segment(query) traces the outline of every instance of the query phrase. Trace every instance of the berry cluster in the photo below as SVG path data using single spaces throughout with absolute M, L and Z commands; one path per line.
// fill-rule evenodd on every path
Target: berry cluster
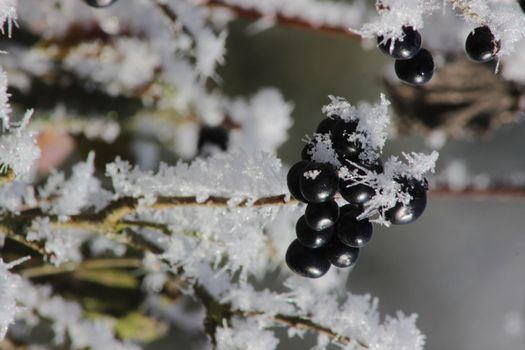
M 303 277 L 316 278 L 323 276 L 332 265 L 339 268 L 351 267 L 356 263 L 360 249 L 367 245 L 372 236 L 372 224 L 367 217 L 363 217 L 365 207 L 376 194 L 376 189 L 370 186 L 345 177 L 350 172 L 357 174 L 363 173 L 378 175 L 383 173 L 383 162 L 377 157 L 373 162 L 361 156 L 366 148 L 356 135 L 364 131 L 357 131 L 358 124 L 357 120 L 345 120 L 335 115 L 331 115 L 322 121 L 318 126 L 315 139 L 306 144 L 302 152 L 302 160 L 292 166 L 287 175 L 287 183 L 290 193 L 298 200 L 307 204 L 304 215 L 299 218 L 296 225 L 297 239 L 292 242 L 286 253 L 286 261 L 290 269 Z M 400 184 L 401 190 L 410 195 L 411 199 L 408 203 L 398 202 L 384 212 L 387 220 L 394 224 L 405 224 L 416 220 L 424 211 L 426 204 L 426 181 L 421 182 L 405 177 L 400 177 L 392 181 Z M 313 157 L 320 142 L 325 142 L 333 146 L 339 167 L 332 163 L 315 161 Z M 347 203 L 340 208 L 335 199 L 337 192 Z
M 115 3 L 118 0 L 84 0 L 84 2 L 90 6 L 97 8 L 102 8 L 107 7 Z
M 406 83 L 413 85 L 422 85 L 426 83 L 432 78 L 434 70 L 434 62 L 431 53 L 427 50 L 421 47 L 422 42 L 420 33 L 412 27 L 403 27 L 403 35 L 401 39 L 392 40 L 392 39 L 385 40 L 384 36 L 378 36 L 377 40 L 380 50 L 391 57 L 395 59 L 395 72 L 399 79 Z
M 391 57 L 395 59 L 395 72 L 399 79 L 405 83 L 418 86 L 427 83 L 432 78 L 434 71 L 434 62 L 431 53 L 427 50 L 420 47 L 422 42 L 420 33 L 412 27 L 403 27 L 403 38 L 392 41 L 392 39 L 385 40 L 384 36 L 378 36 L 377 40 L 380 50 Z M 496 39 L 488 26 L 481 26 L 474 29 L 468 36 L 465 43 L 465 50 L 468 57 L 473 61 L 481 63 L 491 61 L 499 51 L 500 47 L 500 43 Z

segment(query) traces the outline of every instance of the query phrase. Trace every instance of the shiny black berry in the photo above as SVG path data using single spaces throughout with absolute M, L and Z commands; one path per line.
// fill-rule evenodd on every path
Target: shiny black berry
M 357 127 L 358 123 L 355 121 L 351 121 L 339 120 L 334 126 L 332 130 L 332 134 L 333 146 L 338 155 L 351 159 L 356 157 L 362 150 L 362 146 L 359 141 L 355 140 L 349 140 L 350 136 L 356 132 Z
M 367 203 L 375 194 L 375 190 L 369 186 L 362 184 L 358 184 L 354 185 L 352 180 L 346 181 L 341 181 L 340 188 L 340 192 L 342 197 L 349 203 L 359 205 L 363 205 Z
M 115 3 L 118 0 L 84 0 L 87 5 L 98 8 L 102 8 L 107 7 Z
M 344 215 L 339 221 L 337 225 L 337 235 L 341 242 L 351 247 L 360 248 L 366 246 L 371 239 L 373 230 L 372 225 L 367 219 L 358 220 L 352 215 Z
M 307 205 L 304 216 L 306 224 L 311 228 L 316 231 L 320 231 L 325 230 L 333 226 L 337 221 L 339 219 L 340 211 L 339 207 L 335 201 L 332 200 L 324 203 L 311 203 Z
M 338 189 L 339 179 L 337 174 L 332 165 L 323 163 L 316 163 L 310 162 L 305 168 L 303 173 L 299 180 L 299 185 L 303 198 L 305 198 L 307 202 L 318 203 L 329 201 L 334 197 Z
M 335 230 L 333 224 L 332 226 L 320 231 L 317 231 L 311 228 L 306 222 L 306 221 L 303 215 L 296 223 L 296 233 L 298 241 L 303 245 L 309 248 L 318 248 L 323 246 L 327 244 L 332 238 L 334 234 Z
M 402 179 L 404 189 L 413 197 L 408 204 L 397 203 L 394 207 L 386 211 L 385 216 L 392 224 L 407 224 L 412 222 L 421 216 L 425 209 L 427 201 L 426 189 L 426 182 L 420 182 L 413 180 Z
M 200 154 L 206 146 L 214 146 L 219 148 L 223 151 L 227 150 L 229 139 L 229 134 L 227 129 L 221 126 L 215 127 L 205 126 L 200 129 L 199 133 L 198 142 L 198 149 Z
M 288 188 L 293 197 L 300 201 L 305 202 L 307 201 L 303 196 L 300 190 L 300 184 L 299 186 L 300 179 L 303 175 L 303 173 L 306 168 L 310 163 L 309 161 L 305 161 L 303 160 L 293 165 L 290 169 L 287 175 L 287 182 Z
M 298 240 L 294 240 L 290 245 L 286 253 L 286 262 L 290 269 L 299 275 L 310 278 L 318 278 L 326 274 L 330 267 L 330 262 L 325 257 L 321 249 L 313 249 L 303 246 Z
M 498 41 L 496 40 L 489 27 L 483 26 L 474 29 L 468 36 L 465 43 L 465 50 L 468 57 L 472 60 L 478 62 L 487 62 L 492 60 L 495 56 L 499 50 L 500 46 Z
M 377 39 L 378 45 L 381 51 L 390 56 L 396 59 L 404 60 L 405 59 L 409 59 L 413 57 L 417 54 L 421 47 L 421 36 L 419 32 L 412 27 L 403 27 L 403 33 L 404 35 L 402 39 L 396 40 L 395 39 L 393 47 L 391 38 L 385 41 L 383 36 L 379 36 Z
M 525 0 L 519 0 L 518 3 L 521 8 L 521 10 L 525 12 Z
M 355 218 L 361 214 L 362 212 L 362 208 L 361 210 L 360 206 L 352 204 L 347 204 L 341 207 L 340 208 L 340 217 L 346 216 L 347 215 L 351 215 Z
M 341 268 L 346 268 L 351 266 L 355 264 L 358 258 L 359 254 L 359 248 L 351 247 L 344 244 L 336 237 L 323 248 L 325 256 L 330 263 L 336 267 Z
M 316 130 L 316 133 L 323 134 L 328 134 L 333 128 L 340 118 L 337 116 L 331 116 L 322 120 L 319 124 Z
M 396 60 L 395 65 L 395 72 L 399 79 L 408 84 L 415 85 L 422 85 L 428 82 L 432 78 L 434 70 L 434 62 L 431 53 L 425 49 L 421 49 L 415 56 L 407 60 Z

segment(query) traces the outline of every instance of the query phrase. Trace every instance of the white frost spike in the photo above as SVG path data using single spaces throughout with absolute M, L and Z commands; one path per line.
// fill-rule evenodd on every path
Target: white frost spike
M 345 98 L 341 97 L 336 97 L 329 94 L 330 104 L 326 105 L 322 107 L 322 112 L 329 117 L 334 116 L 339 116 L 340 118 L 348 121 L 357 119 L 357 109 L 348 102 Z
M 9 95 L 7 91 L 8 85 L 7 76 L 5 72 L 0 68 L 0 122 L 1 120 L 0 131 L 2 132 L 9 127 L 9 124 L 11 112 L 11 107 L 9 103 Z
M 9 133 L 0 136 L 0 162 L 9 165 L 14 171 L 18 179 L 23 180 L 28 177 L 35 162 L 40 157 L 40 150 L 36 142 L 36 133 L 27 129 L 26 127 L 32 115 L 32 110 L 28 110 L 19 126 L 10 128 Z
M 51 202 L 51 206 L 43 208 L 51 213 L 64 216 L 68 216 L 78 214 L 83 209 L 93 206 L 98 209 L 106 205 L 111 196 L 110 193 L 102 189 L 99 180 L 94 176 L 95 168 L 94 162 L 95 156 L 94 152 L 90 152 L 86 161 L 78 163 L 73 167 L 73 171 L 71 177 L 65 182 L 63 173 L 56 173 L 50 176 L 45 186 L 39 190 L 42 198 L 46 199 L 52 197 L 56 197 Z
M 307 151 L 313 161 L 323 163 L 329 163 L 337 167 L 341 165 L 340 161 L 338 159 L 332 144 L 331 139 L 328 135 L 318 134 L 314 134 L 314 141 L 309 141 L 313 147 Z
M 279 341 L 272 331 L 264 329 L 256 320 L 250 319 L 245 319 L 243 320 L 234 318 L 232 321 L 232 326 L 230 327 L 224 322 L 222 327 L 221 327 L 216 330 L 217 350 L 232 350 L 236 349 L 263 350 L 269 350 L 276 349 Z
M 17 4 L 17 0 L 2 0 L 0 3 L 0 30 L 4 35 L 5 33 L 4 25 L 7 23 L 7 32 L 9 37 L 11 36 L 12 26 L 13 21 L 16 25 L 17 13 L 16 8 Z
M 16 298 L 21 290 L 21 277 L 8 271 L 13 267 L 29 259 L 27 258 L 23 258 L 7 264 L 0 258 L 0 341 L 4 338 L 10 324 L 13 323 L 16 315 L 20 310 L 19 306 L 17 306 Z

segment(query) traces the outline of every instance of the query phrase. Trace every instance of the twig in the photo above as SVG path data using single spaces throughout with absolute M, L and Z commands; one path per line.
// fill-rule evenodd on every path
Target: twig
M 455 190 L 445 187 L 439 187 L 434 189 L 429 192 L 429 197 L 437 199 L 455 199 L 478 200 L 525 200 L 525 187 L 501 186 L 495 186 L 483 189 L 479 188 L 472 188 L 468 187 L 461 190 Z
M 360 40 L 360 35 L 352 31 L 347 27 L 339 25 L 333 25 L 327 24 L 319 25 L 312 23 L 305 19 L 295 16 L 289 16 L 285 14 L 279 13 L 272 18 L 276 24 L 286 26 L 322 32 L 330 34 L 336 34 L 345 36 Z M 253 8 L 249 9 L 236 5 L 230 4 L 221 0 L 207 0 L 207 5 L 211 7 L 216 7 L 227 8 L 238 16 L 251 20 L 257 20 L 266 17 L 266 15 Z
M 104 259 L 96 259 L 88 260 L 78 263 L 75 262 L 65 263 L 59 266 L 47 265 L 49 264 L 28 268 L 21 270 L 20 274 L 26 278 L 34 278 L 60 274 L 81 270 L 91 270 L 125 268 L 139 268 L 143 266 L 142 259 L 132 258 L 108 258 Z

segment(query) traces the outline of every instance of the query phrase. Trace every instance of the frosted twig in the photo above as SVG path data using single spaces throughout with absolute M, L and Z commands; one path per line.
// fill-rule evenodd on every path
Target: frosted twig
M 358 40 L 362 39 L 360 35 L 350 30 L 348 27 L 340 25 L 333 25 L 329 24 L 317 25 L 303 18 L 289 16 L 285 14 L 279 13 L 272 18 L 276 24 L 286 26 L 322 32 L 330 34 L 335 34 L 344 35 Z M 257 10 L 244 8 L 238 5 L 231 4 L 221 0 L 209 0 L 206 5 L 213 7 L 220 7 L 229 9 L 239 17 L 245 18 L 251 20 L 258 20 L 265 17 L 265 15 Z

